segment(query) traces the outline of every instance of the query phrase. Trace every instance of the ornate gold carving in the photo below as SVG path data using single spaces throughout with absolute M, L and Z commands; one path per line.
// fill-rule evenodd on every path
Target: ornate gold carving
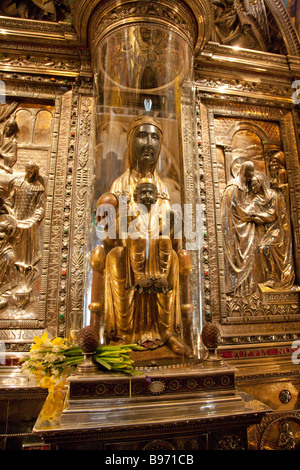
M 193 213 L 196 214 L 196 203 L 195 194 L 197 194 L 199 190 L 198 165 L 194 153 L 195 150 L 194 143 L 196 137 L 193 131 L 194 127 L 194 118 L 192 114 L 192 97 L 188 87 L 183 88 L 183 95 L 181 109 L 182 156 L 184 167 L 185 182 L 184 183 L 184 195 L 183 199 L 186 204 L 191 204 L 193 209 Z M 190 277 L 191 288 L 193 293 L 193 299 L 195 311 L 200 311 L 201 307 L 198 300 L 199 298 L 199 250 L 190 251 L 190 255 L 192 263 L 192 271 Z M 193 325 L 193 328 L 201 330 L 201 321 L 199 317 L 199 322 Z M 194 217 L 192 229 L 195 234 L 196 217 Z
M 91 206 L 92 159 L 91 152 L 91 126 L 93 99 L 88 96 L 83 96 L 78 104 L 78 109 L 80 110 L 79 133 L 77 140 L 77 154 L 73 168 L 75 181 L 74 196 L 73 200 L 74 208 L 73 217 L 74 231 L 70 228 L 72 238 L 71 257 L 71 271 L 72 275 L 70 287 L 70 300 L 69 327 L 72 328 L 78 314 L 82 318 L 83 310 L 83 305 L 86 286 L 84 280 L 85 280 L 86 262 L 86 240 L 89 240 L 89 234 L 91 230 L 92 221 L 88 216 L 86 208 Z
M 16 229 L 14 246 L 15 256 L 15 264 L 18 275 L 18 286 L 14 291 L 13 298 L 16 304 L 20 308 L 25 308 L 32 299 L 32 285 L 39 274 L 39 263 L 42 256 L 40 249 L 41 239 L 41 225 L 44 218 L 45 192 L 45 185 L 44 181 L 39 173 L 39 166 L 33 162 L 28 162 L 25 167 L 25 176 L 21 178 L 16 178 L 12 184 L 12 188 L 8 197 L 4 204 L 10 214 L 16 222 Z
M 292 396 L 290 390 L 288 390 L 284 389 L 283 391 L 282 389 L 279 395 L 279 399 L 281 402 L 282 403 L 286 404 L 290 402 L 292 398 Z
M 124 24 L 124 20 L 139 22 L 144 22 L 147 17 L 147 21 L 151 20 L 155 23 L 158 20 L 165 24 L 169 23 L 173 30 L 175 27 L 180 33 L 182 30 L 187 37 L 190 44 L 193 44 L 195 39 L 195 29 L 193 23 L 189 23 L 186 18 L 182 17 L 180 10 L 176 10 L 171 8 L 173 1 L 169 6 L 166 2 L 163 6 L 159 3 L 151 3 L 143 1 L 131 3 L 115 7 L 112 11 L 105 15 L 101 22 L 99 28 L 99 24 L 91 26 L 91 36 L 93 37 L 105 35 L 112 27 L 120 26 Z
M 223 77 L 219 79 L 209 78 L 200 78 L 196 81 L 198 86 L 209 91 L 214 91 L 217 93 L 227 92 L 225 93 L 234 93 L 240 95 L 247 96 L 255 94 L 256 95 L 263 95 L 264 97 L 268 97 L 276 95 L 276 100 L 285 100 L 290 102 L 292 98 L 291 89 L 291 85 L 286 83 L 285 81 L 280 83 L 266 83 L 261 80 L 256 82 L 256 78 L 254 75 L 252 80 L 228 78 Z M 196 70 L 203 72 L 203 66 L 196 64 Z
M 15 18 L 11 18 L 0 16 L 0 28 L 11 38 L 18 38 L 22 37 L 23 42 L 39 42 L 43 40 L 53 44 L 61 43 L 62 44 L 71 42 L 76 43 L 78 40 L 72 25 L 66 22 L 55 22 L 35 20 L 36 21 L 28 21 L 27 19 Z
M 288 207 L 285 200 L 285 194 L 280 191 L 282 186 L 286 189 L 287 184 L 279 185 L 278 177 L 273 185 L 276 190 L 270 189 L 271 182 L 264 172 L 256 170 L 256 168 L 263 170 L 264 161 L 259 154 L 260 145 L 257 150 L 252 138 L 248 142 L 249 132 L 241 137 L 241 145 L 245 144 L 256 150 L 256 154 L 253 158 L 254 161 L 248 160 L 247 147 L 239 149 L 239 154 L 245 154 L 237 158 L 231 157 L 230 172 L 236 178 L 229 179 L 222 196 L 221 207 L 222 228 L 224 235 L 225 273 L 226 293 L 235 297 L 243 297 L 253 293 L 257 288 L 257 282 L 262 282 L 263 288 L 277 290 L 288 290 L 292 288 L 295 279 L 292 255 L 291 236 L 291 231 L 288 214 Z
M 11 119 L 7 120 L 4 125 L 2 132 L 0 136 L 0 169 L 8 173 L 13 174 L 13 167 L 17 160 L 17 142 L 16 138 L 19 130 L 18 125 L 14 117 L 11 117 Z M 6 109 L 7 107 L 6 105 L 2 105 L 2 108 Z
M 98 40 L 114 28 L 123 26 L 126 19 L 127 24 L 140 23 L 152 23 L 157 25 L 166 26 L 173 31 L 174 30 L 187 39 L 195 50 L 201 49 L 211 34 L 213 15 L 211 2 L 204 0 L 197 1 L 189 0 L 182 2 L 175 0 L 164 0 L 163 2 L 155 3 L 142 0 L 122 0 L 121 4 L 116 5 L 114 1 L 110 0 L 105 1 L 93 0 L 92 2 L 82 1 L 79 8 L 78 0 L 72 3 L 72 15 L 73 23 L 82 42 L 86 45 L 88 36 L 92 42 L 97 35 Z
M 14 145 L 10 148 L 9 142 L 2 141 L 2 167 L 0 171 L 0 176 L 2 192 L 2 212 L 9 213 L 9 217 L 14 225 L 14 235 L 11 239 L 11 248 L 10 252 L 5 248 L 7 260 L 13 261 L 14 285 L 10 283 L 8 278 L 2 280 L 2 290 L 0 319 L 1 339 L 8 343 L 7 349 L 14 348 L 14 340 L 19 342 L 18 349 L 22 351 L 24 347 L 23 341 L 27 341 L 35 335 L 33 328 L 40 331 L 45 318 L 45 313 L 39 313 L 37 298 L 39 294 L 42 232 L 45 201 L 45 182 L 40 173 L 39 168 L 40 159 L 43 159 L 43 177 L 48 169 L 50 139 L 45 140 L 40 131 L 41 118 L 50 133 L 52 120 L 51 107 L 46 108 L 42 106 L 33 110 L 27 105 L 14 103 L 8 108 L 15 114 L 8 122 L 14 124 L 14 132 L 11 136 L 5 131 L 8 124 L 4 123 L 3 131 Z M 22 113 L 26 114 L 28 127 L 25 133 L 23 128 L 24 121 L 20 118 Z M 34 158 L 32 165 L 27 162 Z M 47 119 L 42 115 L 46 111 Z M 30 114 L 31 119 L 27 119 Z M 13 259 L 9 254 L 13 254 Z M 9 147 L 10 151 L 5 150 Z
M 17 1 L 12 0 L 8 2 L 4 0 L 0 8 L 0 14 L 6 16 L 10 16 L 17 17 L 34 20 L 56 21 L 60 21 L 65 20 L 70 8 L 68 1 L 62 0 L 59 4 L 53 0 L 48 0 L 46 3 L 42 0 L 24 0 L 21 3 Z
M 176 446 L 172 445 L 170 442 L 162 440 L 154 440 L 145 445 L 142 450 L 153 451 L 170 451 L 176 450 Z
M 291 19 L 286 9 L 284 4 L 279 0 L 265 0 L 267 6 L 273 15 L 277 22 L 282 35 L 284 37 L 287 50 L 288 54 L 298 56 L 300 52 L 300 48 L 299 41 L 297 34 L 294 27 L 293 27 Z
M 256 426 L 257 438 L 257 448 L 260 450 L 299 450 L 299 433 L 300 419 L 299 412 L 295 411 L 296 412 L 273 413 L 263 418 L 261 424 Z
M 134 24 L 118 29 L 103 39 L 95 50 L 94 59 L 98 82 L 97 86 L 100 91 L 103 86 L 102 81 L 117 85 L 121 91 L 130 91 L 134 93 L 138 90 L 157 93 L 158 90 L 167 89 L 176 82 L 181 82 L 190 74 L 191 51 L 186 42 L 177 34 L 172 33 L 168 30 L 141 24 Z M 134 47 L 128 46 L 130 42 Z M 134 68 L 135 74 L 131 74 Z
M 76 76 L 79 74 L 81 67 L 81 63 L 80 59 L 64 58 L 60 58 L 48 56 L 40 56 L 24 54 L 14 55 L 16 54 L 0 53 L 0 68 L 5 66 L 5 70 L 19 71 L 21 66 L 23 72 L 29 72 L 42 74 L 45 73 L 53 73 L 65 76 L 67 75 L 72 76 Z
M 44 309 L 46 316 L 46 321 L 45 325 L 50 333 L 54 336 L 65 328 L 65 303 L 64 299 L 58 296 L 59 288 L 63 289 L 67 289 L 66 275 L 66 270 L 61 268 L 61 259 L 62 253 L 68 246 L 68 238 L 62 228 L 63 208 L 64 194 L 71 182 L 66 182 L 66 161 L 68 153 L 70 121 L 70 112 L 72 96 L 71 90 L 63 96 L 62 100 L 57 100 L 56 104 L 55 121 L 53 132 L 57 139 L 53 148 L 52 146 L 52 158 L 50 162 L 49 175 L 49 183 L 51 183 L 52 197 L 47 199 L 46 214 L 45 220 L 49 221 L 46 228 L 46 244 L 44 251 L 42 266 L 44 277 L 44 281 L 41 285 L 40 309 Z M 58 284 L 61 278 L 61 285 Z M 59 154 L 60 158 L 56 159 Z
M 211 113 L 208 114 L 205 107 L 198 98 L 197 103 L 199 107 L 199 114 L 197 114 L 198 127 L 202 131 L 201 148 L 201 152 L 199 156 L 202 164 L 202 183 L 204 187 L 203 195 L 201 201 L 206 218 L 206 223 L 207 229 L 204 233 L 204 255 L 207 259 L 205 260 L 209 268 L 205 273 L 203 281 L 203 286 L 205 298 L 205 312 L 207 317 L 218 319 L 220 315 L 220 298 L 216 294 L 222 285 L 223 280 L 221 275 L 222 273 L 222 266 L 218 266 L 216 262 L 218 258 L 217 246 L 215 242 L 215 230 L 216 224 L 213 194 L 211 188 L 213 188 L 213 175 L 215 175 L 217 170 L 216 164 L 211 161 L 210 154 L 211 150 L 210 146 L 209 123 L 208 119 L 211 119 Z M 220 203 L 218 197 L 218 208 Z
M 215 450 L 228 450 L 232 451 L 233 450 L 245 450 L 245 446 L 240 437 L 233 435 L 227 435 L 223 437 L 222 437 L 215 447 Z
M 248 49 L 266 50 L 266 45 L 268 37 L 268 22 L 264 2 L 261 0 L 256 0 L 255 3 L 238 0 L 234 2 L 226 0 L 213 0 L 215 15 L 215 25 L 212 37 L 212 40 L 219 43 Z
M 14 219 L 5 215 L 0 215 L 0 264 L 1 268 L 0 285 L 0 295 L 11 289 L 15 287 L 17 282 L 16 278 L 15 259 L 15 254 L 12 242 L 14 233 L 16 229 L 16 224 Z M 4 297 L 0 297 L 0 308 L 1 310 L 7 306 L 8 300 Z

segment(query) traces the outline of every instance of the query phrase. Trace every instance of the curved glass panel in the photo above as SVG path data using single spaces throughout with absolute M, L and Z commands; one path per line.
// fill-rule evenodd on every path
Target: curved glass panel
M 98 47 L 95 56 L 95 178 L 93 205 L 94 225 L 91 235 L 92 268 L 87 276 L 91 288 L 86 299 L 84 324 L 92 323 L 100 328 L 103 341 L 138 343 L 145 349 L 135 360 L 143 365 L 169 365 L 193 361 L 198 358 L 200 321 L 198 288 L 199 282 L 198 261 L 199 247 L 189 243 L 202 232 L 195 230 L 195 198 L 193 193 L 193 204 L 186 208 L 193 192 L 195 175 L 190 173 L 184 160 L 193 155 L 192 54 L 188 45 L 178 34 L 154 25 L 141 24 L 124 27 L 107 36 Z M 188 246 L 198 255 L 190 255 Z

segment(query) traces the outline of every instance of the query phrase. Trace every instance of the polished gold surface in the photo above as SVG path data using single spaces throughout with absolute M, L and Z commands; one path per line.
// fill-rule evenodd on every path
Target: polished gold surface
M 297 410 L 299 407 L 299 384 L 297 381 L 287 380 L 283 378 L 277 379 L 271 378 L 268 380 L 256 379 L 257 384 L 247 385 L 239 385 L 240 390 L 248 393 L 264 403 L 274 410 L 279 411 L 284 411 Z M 284 399 L 284 394 L 291 398 L 285 402 Z

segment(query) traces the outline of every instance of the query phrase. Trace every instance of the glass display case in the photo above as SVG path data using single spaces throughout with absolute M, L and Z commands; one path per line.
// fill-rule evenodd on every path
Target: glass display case
M 196 196 L 199 176 L 195 154 L 196 131 L 195 122 L 193 70 L 193 54 L 189 43 L 175 31 L 150 23 L 140 23 L 118 28 L 103 38 L 94 49 L 95 176 L 91 211 L 95 214 L 90 236 L 91 267 L 87 269 L 89 287 L 85 300 L 84 325 L 93 324 L 101 331 L 101 342 L 118 341 L 142 344 L 145 349 L 146 364 L 163 365 L 200 359 L 200 334 L 202 321 L 201 270 L 204 234 L 202 205 Z

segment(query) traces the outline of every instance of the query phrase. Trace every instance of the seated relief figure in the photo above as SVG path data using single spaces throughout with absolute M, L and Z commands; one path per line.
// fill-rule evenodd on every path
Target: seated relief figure
M 128 169 L 113 183 L 109 193 L 102 196 L 97 203 L 98 207 L 106 203 L 113 205 L 116 210 L 117 217 L 115 224 L 117 231 L 117 240 L 107 239 L 92 252 L 91 265 L 93 269 L 92 301 L 90 308 L 92 315 L 91 324 L 97 325 L 99 314 L 103 316 L 106 341 L 131 343 L 135 342 L 144 346 L 145 351 L 154 350 L 164 345 L 176 356 L 193 357 L 192 349 L 182 340 L 182 324 L 179 282 L 180 274 L 191 274 L 191 261 L 187 252 L 179 247 L 173 239 L 162 235 L 163 223 L 171 207 L 167 188 L 157 174 L 156 167 L 162 143 L 162 131 L 159 124 L 150 117 L 142 116 L 135 120 L 129 128 L 127 151 Z M 126 208 L 125 217 L 120 209 L 121 198 L 125 202 Z M 137 213 L 137 204 L 143 204 L 146 210 Z M 104 298 L 101 304 L 101 291 L 104 285 Z M 121 225 L 125 230 L 126 236 L 118 230 Z M 156 209 L 158 217 L 152 218 Z M 153 240 L 153 231 L 157 236 Z
M 265 286 L 275 289 L 290 289 L 294 282 L 294 273 L 292 253 L 291 232 L 286 204 L 282 193 L 270 189 L 270 182 L 267 176 L 260 172 L 256 172 L 252 162 L 245 162 L 241 166 L 238 176 L 231 182 L 226 187 L 222 197 L 222 225 L 224 236 L 226 294 L 240 297 L 254 293 L 258 282 L 262 282 Z

